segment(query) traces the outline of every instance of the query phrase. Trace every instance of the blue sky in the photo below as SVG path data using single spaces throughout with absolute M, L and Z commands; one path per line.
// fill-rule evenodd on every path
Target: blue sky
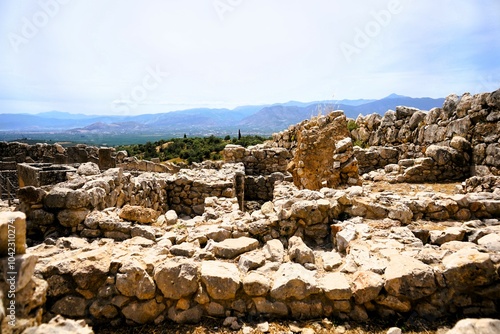
M 500 0 L 468 0 L 364 0 L 350 1 L 328 0 L 110 0 L 6 0 L 0 2 L 0 112 L 40 112 L 52 110 L 91 114 L 133 114 L 163 112 L 198 107 L 234 107 L 240 105 L 285 102 L 291 100 L 308 101 L 353 98 L 381 98 L 393 93 L 418 97 L 443 97 L 452 93 L 492 91 L 500 88 Z

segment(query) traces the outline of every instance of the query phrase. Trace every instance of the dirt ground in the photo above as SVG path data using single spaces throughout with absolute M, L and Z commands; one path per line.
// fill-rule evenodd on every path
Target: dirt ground
M 324 318 L 323 320 L 313 320 L 305 322 L 291 321 L 273 321 L 268 323 L 270 330 L 266 333 L 276 334 L 311 333 L 321 334 L 325 333 L 352 334 L 385 334 L 392 327 L 397 327 L 401 329 L 403 333 L 414 334 L 445 334 L 454 324 L 451 319 L 437 323 L 425 323 L 417 321 L 411 323 L 407 322 L 395 323 L 396 324 L 382 323 L 375 319 L 366 324 L 359 324 L 352 322 L 345 323 L 336 319 L 329 320 Z M 205 318 L 200 324 L 194 325 L 180 325 L 170 322 L 166 322 L 159 325 L 149 325 L 133 327 L 129 327 L 125 326 L 117 328 L 93 327 L 96 334 L 161 334 L 165 333 L 180 334 L 259 334 L 264 332 L 257 329 L 258 323 L 245 323 L 239 322 L 242 328 L 238 330 L 233 330 L 229 328 L 224 328 L 222 325 L 224 319 Z

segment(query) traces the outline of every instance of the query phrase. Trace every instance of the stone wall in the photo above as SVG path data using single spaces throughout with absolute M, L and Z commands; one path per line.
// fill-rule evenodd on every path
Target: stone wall
M 335 111 L 323 116 L 314 117 L 290 127 L 286 130 L 273 135 L 273 142 L 269 144 L 273 147 L 284 148 L 291 151 L 292 155 L 291 163 L 287 166 L 288 171 L 292 173 L 295 184 L 301 188 L 312 189 L 319 189 L 323 187 L 334 187 L 359 184 L 358 162 L 353 152 L 353 145 L 347 127 L 347 121 L 343 111 Z
M 92 236 L 97 237 L 103 235 L 104 231 L 91 231 L 81 225 L 89 213 L 94 210 L 103 210 L 109 208 L 121 208 L 126 205 L 136 206 L 152 210 L 161 215 L 170 209 L 174 210 L 180 215 L 202 215 L 204 208 L 204 198 L 209 197 L 236 197 L 235 175 L 243 171 L 243 164 L 225 164 L 220 169 L 182 170 L 178 174 L 152 173 L 142 173 L 135 177 L 119 168 L 111 168 L 101 174 L 97 166 L 91 163 L 81 164 L 76 173 L 68 181 L 44 188 L 30 186 L 21 188 L 18 194 L 21 203 L 20 208 L 28 215 L 29 233 L 32 238 L 39 239 L 51 233 L 62 235 L 78 232 L 87 237 Z M 130 233 L 130 228 L 125 232 Z
M 245 200 L 252 200 L 267 201 L 272 199 L 274 188 L 274 182 L 281 180 L 290 180 L 290 175 L 287 171 L 287 167 L 291 157 L 290 151 L 284 148 L 269 147 L 268 145 L 258 145 L 245 148 L 239 145 L 227 145 L 223 151 L 224 163 L 242 163 L 244 167 L 245 179 L 244 185 L 245 191 Z
M 198 224 L 199 220 L 187 221 L 182 227 L 160 235 L 138 236 L 120 243 L 107 239 L 96 240 L 91 243 L 77 238 L 60 238 L 54 245 L 42 244 L 31 250 L 41 257 L 35 271 L 48 282 L 47 316 L 59 314 L 69 317 L 84 319 L 90 324 L 131 325 L 149 323 L 159 324 L 167 319 L 180 323 L 200 321 L 203 316 L 218 317 L 256 317 L 286 317 L 306 319 L 328 317 L 366 321 L 374 317 L 389 319 L 410 317 L 415 314 L 430 321 L 447 316 L 492 316 L 498 313 L 499 259 L 497 255 L 498 233 L 491 232 L 494 225 L 470 221 L 462 226 L 428 231 L 426 238 L 421 232 L 402 225 L 412 219 L 404 213 L 393 216 L 390 209 L 385 212 L 391 219 L 373 225 L 368 218 L 350 218 L 342 221 L 331 218 L 365 202 L 378 210 L 370 199 L 363 200 L 358 186 L 342 190 L 325 189 L 321 191 L 299 190 L 288 182 L 276 187 L 276 198 L 251 215 L 240 211 L 235 199 L 205 198 L 206 209 L 202 218 L 207 224 Z M 380 201 L 380 207 L 395 208 L 406 201 L 389 197 Z M 328 248 L 324 242 L 330 237 L 333 242 Z M 323 247 L 315 248 L 315 241 L 321 242 Z
M 353 145 L 347 130 L 346 118 L 342 111 L 336 111 L 324 116 L 315 117 L 297 124 L 282 132 L 273 135 L 272 141 L 246 149 L 236 145 L 227 145 L 223 153 L 225 162 L 242 162 L 245 167 L 246 178 L 245 182 L 246 198 L 254 200 L 271 200 L 275 181 L 289 179 L 288 175 L 291 174 L 295 184 L 302 188 L 317 189 L 324 187 L 335 187 L 360 183 L 357 162 L 353 150 Z
M 406 175 L 401 180 L 409 182 L 417 182 L 451 180 L 463 180 L 472 175 L 500 175 L 500 89 L 494 92 L 471 95 L 467 92 L 460 97 L 456 95 L 448 96 L 442 108 L 434 108 L 428 112 L 406 107 L 397 107 L 395 111 L 388 111 L 383 117 L 378 115 L 359 116 L 356 120 L 356 128 L 350 132 L 354 141 L 368 144 L 371 148 L 355 150 L 363 174 L 389 165 L 401 160 L 416 159 L 430 157 L 432 162 L 415 161 L 411 163 L 406 161 L 401 167 L 409 167 L 404 164 L 419 166 L 408 172 L 402 168 L 399 174 Z M 398 154 L 387 152 L 388 149 L 396 149 Z M 431 174 L 423 173 L 424 169 Z

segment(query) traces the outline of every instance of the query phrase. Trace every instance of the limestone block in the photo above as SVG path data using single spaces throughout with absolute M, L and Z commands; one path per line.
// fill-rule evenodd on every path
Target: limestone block
M 94 334 L 92 328 L 87 325 L 84 320 L 78 320 L 66 319 L 60 315 L 57 315 L 47 323 L 41 324 L 40 326 L 32 327 L 27 328 L 23 333 L 26 334 L 44 334 L 48 333 L 55 334 L 67 334 L 71 333 L 88 334 Z
M 490 259 L 490 255 L 486 253 L 480 253 L 478 250 L 467 248 L 465 248 L 445 257 L 442 262 L 444 266 L 443 274 L 445 278 L 447 285 L 459 290 L 467 290 L 475 286 L 481 286 L 489 284 L 498 279 L 498 275 L 495 270 L 493 263 Z
M 128 262 L 121 267 L 116 275 L 116 287 L 121 294 L 125 296 L 131 297 L 135 296 L 139 299 L 144 300 L 150 299 L 155 296 L 156 286 L 153 279 L 140 264 L 133 262 Z
M 250 270 L 256 269 L 260 267 L 265 263 L 266 259 L 264 254 L 262 250 L 257 250 L 253 252 L 249 252 L 240 256 L 240 258 L 238 262 L 238 268 L 244 273 L 249 271 Z
M 478 245 L 484 246 L 488 251 L 493 252 L 500 252 L 500 235 L 495 233 L 491 233 L 487 235 L 482 237 L 477 241 Z
M 233 239 L 227 239 L 221 242 L 214 244 L 212 251 L 215 256 L 228 259 L 232 259 L 241 254 L 255 249 L 259 246 L 258 240 L 252 238 L 244 237 Z
M 268 241 L 267 241 L 263 248 L 263 249 L 266 259 L 272 262 L 277 262 L 281 263 L 283 261 L 284 253 L 284 247 L 281 241 L 277 239 L 273 239 Z
M 20 254 L 24 254 L 26 250 L 26 215 L 21 212 L 0 212 L 0 256 L 3 257 Z
M 130 221 L 133 221 L 144 224 L 150 224 L 156 221 L 160 213 L 152 209 L 139 206 L 126 205 L 121 209 L 119 214 L 120 218 Z
M 302 238 L 296 237 L 298 236 L 294 236 L 289 239 L 288 252 L 290 260 L 301 264 L 310 263 L 315 263 L 315 259 L 313 251 L 303 242 Z
M 203 315 L 203 308 L 199 305 L 198 305 L 186 310 L 180 310 L 173 306 L 169 308 L 168 313 L 168 318 L 177 323 L 198 323 L 201 319 Z
M 333 300 L 348 300 L 352 297 L 353 293 L 352 294 L 350 283 L 347 276 L 345 274 L 337 272 L 329 273 L 319 279 L 319 285 L 325 294 L 328 299 Z
M 98 165 L 92 162 L 86 162 L 84 163 L 83 163 L 78 167 L 77 172 L 79 175 L 86 176 L 96 175 L 100 174 L 100 170 Z
M 313 272 L 306 269 L 300 264 L 287 262 L 281 265 L 278 270 L 274 275 L 274 281 L 270 293 L 273 298 L 280 300 L 285 300 L 290 298 L 294 298 L 301 300 L 313 294 L 320 293 L 321 289 L 319 287 Z
M 478 319 L 474 319 L 466 318 L 468 319 L 463 319 L 457 322 L 453 328 L 445 334 L 475 334 L 479 333 L 484 334 L 493 334 L 500 333 L 500 320 L 496 319 L 486 318 Z
M 88 209 L 82 208 L 84 209 L 66 209 L 62 210 L 57 214 L 57 218 L 59 222 L 62 226 L 69 227 L 75 227 L 77 226 L 84 221 L 87 215 L 90 211 Z
M 84 298 L 80 297 L 72 296 L 66 296 L 54 302 L 56 303 L 51 307 L 51 312 L 62 315 L 62 316 L 78 318 L 83 318 L 85 315 L 87 306 L 87 302 Z
M 58 187 L 54 188 L 45 196 L 44 201 L 44 205 L 49 208 L 65 208 L 66 204 L 66 201 L 68 193 L 73 192 L 73 190 L 66 188 L 61 188 Z
M 331 271 L 341 265 L 343 261 L 342 262 L 342 257 L 335 251 L 331 251 L 329 252 L 325 252 L 321 253 L 321 257 L 323 262 L 323 268 L 327 271 Z
M 363 304 L 373 300 L 377 297 L 384 285 L 384 280 L 382 276 L 373 272 L 369 271 L 357 271 L 353 276 L 353 283 L 352 290 L 357 304 Z
M 233 299 L 236 295 L 236 293 L 241 284 L 239 272 L 235 264 L 216 261 L 206 261 L 202 263 L 201 270 L 201 281 L 205 284 L 207 292 L 213 299 L 222 300 Z
M 133 302 L 124 307 L 122 310 L 123 315 L 128 319 L 133 321 L 139 324 L 143 324 L 154 321 L 165 309 L 165 305 L 163 303 L 159 303 L 154 299 L 146 301 Z
M 398 297 L 402 296 L 412 300 L 416 300 L 430 295 L 435 292 L 437 288 L 433 270 L 431 267 L 411 257 L 397 255 L 392 257 L 385 271 L 385 282 L 384 289 L 390 294 Z
M 170 261 L 166 261 L 155 268 L 154 275 L 154 279 L 158 287 L 166 298 L 171 299 L 178 299 L 189 296 L 198 290 L 198 267 L 194 262 L 188 261 L 176 261 L 172 260 Z
M 250 296 L 261 296 L 265 295 L 269 291 L 271 287 L 271 283 L 269 278 L 260 273 L 255 272 L 251 272 L 243 278 L 243 288 L 246 294 Z

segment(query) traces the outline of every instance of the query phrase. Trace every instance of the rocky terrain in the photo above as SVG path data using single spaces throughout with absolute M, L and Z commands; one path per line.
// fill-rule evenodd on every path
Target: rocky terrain
M 405 324 L 467 318 L 494 318 L 457 325 L 454 333 L 472 333 L 474 326 L 496 333 L 500 293 L 500 91 L 475 95 L 449 96 L 442 107 L 427 112 L 401 106 L 383 115 L 359 116 L 351 128 L 341 110 L 307 120 L 274 135 L 271 142 L 249 148 L 227 145 L 223 162 L 209 162 L 185 169 L 136 161 L 119 152 L 79 148 L 94 158 L 67 165 L 73 154 L 62 147 L 38 146 L 34 155 L 35 148 L 4 143 L 4 151 L 15 157 L 19 187 L 15 211 L 0 212 L 1 245 L 6 245 L 9 225 L 16 224 L 16 284 L 1 281 L 4 305 L 10 306 L 9 288 L 16 292 L 15 326 L 11 326 L 7 307 L 1 333 L 44 333 L 68 326 L 70 332 L 91 333 L 89 326 L 119 328 L 144 325 L 175 330 L 176 325 L 218 319 L 221 327 L 245 333 L 274 331 L 311 333 L 348 332 L 345 323 L 371 323 L 376 317 L 388 327 L 382 330 L 397 334 Z M 313 321 L 280 327 L 275 319 Z M 6 276 L 9 250 L 1 248 Z M 363 149 L 352 144 L 360 141 L 370 146 Z M 66 165 L 55 165 L 54 155 Z M 52 163 L 41 166 L 39 158 Z M 47 185 L 41 180 L 58 180 Z M 256 318 L 252 327 L 245 324 Z

